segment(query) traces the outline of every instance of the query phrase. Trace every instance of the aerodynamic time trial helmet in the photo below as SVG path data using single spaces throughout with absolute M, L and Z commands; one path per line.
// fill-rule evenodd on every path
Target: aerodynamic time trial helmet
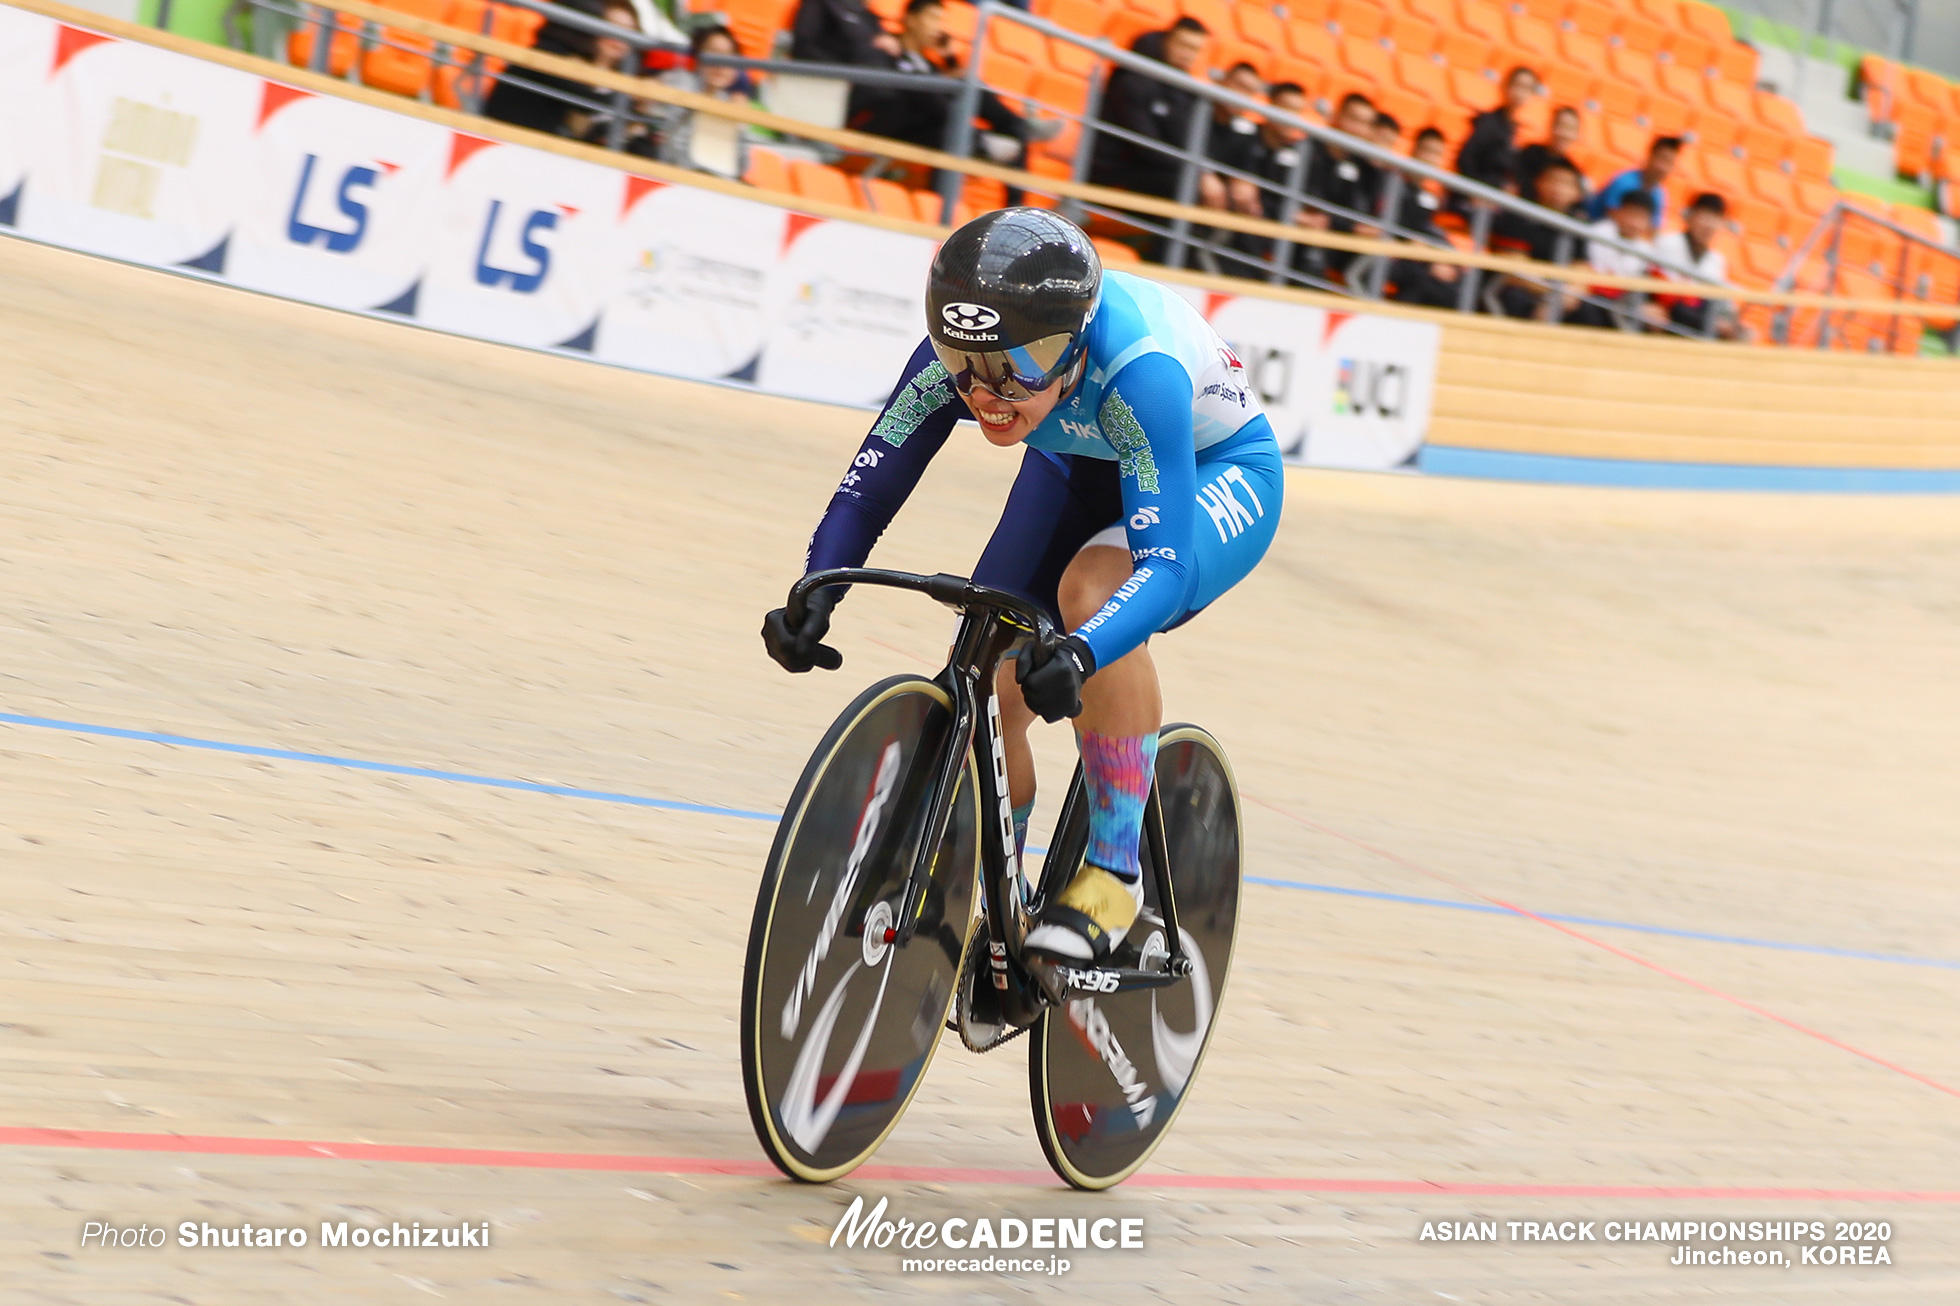
M 1103 267 L 1090 239 L 1077 225 L 1049 210 L 1021 207 L 990 212 L 958 228 L 942 245 L 930 268 L 926 298 L 929 337 L 938 358 L 963 396 L 976 384 L 1006 400 L 1024 400 L 1062 381 L 1072 384 L 1087 349 L 1087 330 L 1099 303 Z

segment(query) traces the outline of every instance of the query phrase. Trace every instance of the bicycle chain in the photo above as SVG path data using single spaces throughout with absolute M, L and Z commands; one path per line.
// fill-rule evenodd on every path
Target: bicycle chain
M 983 1053 L 996 1049 L 1026 1031 L 1029 1026 L 1010 1026 L 999 1037 L 976 1044 L 969 1035 L 965 1023 L 959 1018 L 960 997 L 970 991 L 969 980 L 975 988 L 987 972 L 986 927 L 982 922 L 968 948 L 958 981 L 953 1013 L 946 1022 L 947 1028 L 959 1034 L 963 1044 L 970 1052 Z

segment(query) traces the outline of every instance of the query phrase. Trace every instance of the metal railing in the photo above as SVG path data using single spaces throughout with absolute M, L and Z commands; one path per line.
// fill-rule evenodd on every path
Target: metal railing
M 1840 199 L 1815 222 L 1803 241 L 1799 242 L 1773 288 L 1782 291 L 1809 290 L 1828 295 L 1849 295 L 1853 278 L 1877 281 L 1896 302 L 1936 303 L 1941 289 L 1960 299 L 1960 251 L 1932 240 L 1891 219 Z M 1784 307 L 1771 315 L 1773 337 L 1780 344 L 1821 348 L 1862 347 L 1871 352 L 1894 352 L 1904 331 L 1914 330 L 1910 320 L 1880 313 L 1839 311 L 1825 308 L 1802 310 Z M 1960 352 L 1960 305 L 1952 322 L 1930 325 L 1946 342 L 1950 352 Z M 1859 260 L 1859 251 L 1873 256 Z
M 1568 277 L 1557 270 L 1589 243 L 1636 256 L 1641 267 L 1660 267 L 1682 284 L 1680 295 L 1715 302 L 1751 294 L 1720 289 L 1695 273 L 1561 214 L 1184 73 L 989 0 L 980 7 L 964 76 L 956 78 L 733 56 L 707 56 L 701 61 L 770 75 L 833 76 L 842 81 L 953 96 L 943 154 L 893 140 L 888 158 L 939 171 L 942 223 L 953 219 L 967 175 L 996 176 L 1009 185 L 1060 198 L 1060 206 L 1082 219 L 1106 218 L 1159 240 L 1168 262 L 1222 260 L 1228 273 L 1378 299 L 1394 266 L 1457 264 L 1456 308 L 1503 312 L 1486 280 L 1534 291 L 1540 317 L 1555 322 L 1587 304 L 1593 324 L 1707 335 L 1715 322 L 1712 311 L 1693 330 L 1642 312 L 1647 293 L 1666 293 L 1648 277 L 1617 278 L 1576 266 Z M 987 25 L 1004 20 L 1089 51 L 1101 61 L 1080 112 L 1038 103 L 1006 87 L 995 92 L 1078 124 L 1080 134 L 1068 183 L 991 165 L 954 162 L 971 156 L 975 113 L 986 90 Z M 594 115 L 584 139 L 616 148 L 643 129 L 656 142 L 675 121 L 718 110 L 684 94 L 592 65 L 597 85 L 581 86 L 575 59 L 534 56 L 550 75 L 527 70 L 531 52 L 482 41 L 509 62 L 495 76 Z M 428 33 L 395 42 L 385 13 L 367 4 L 351 16 L 328 0 L 237 0 L 312 27 L 315 69 L 326 71 L 332 32 L 357 32 L 362 50 L 390 44 L 471 76 L 480 89 L 486 78 L 486 54 L 467 44 L 474 36 L 404 16 L 407 27 Z M 1100 91 L 1111 68 L 1155 79 L 1192 96 L 1191 118 L 1181 145 L 1139 135 L 1100 119 Z M 1300 139 L 1292 165 L 1281 179 L 1248 173 L 1205 157 L 1214 116 L 1226 113 L 1248 114 L 1290 128 Z M 1086 185 L 1098 137 L 1124 140 L 1178 161 L 1177 202 Z M 1307 191 L 1306 180 L 1313 150 L 1335 148 L 1379 168 L 1384 183 L 1371 212 L 1345 209 Z M 1465 199 L 1474 254 L 1459 253 L 1437 237 L 1393 222 L 1408 186 L 1427 184 Z M 868 157 L 880 168 L 879 138 L 802 123 L 732 102 L 724 113 L 737 122 L 804 140 L 819 158 Z M 1203 171 L 1244 180 L 1276 199 L 1279 222 L 1188 206 Z M 1508 211 L 1558 233 L 1553 265 L 1487 255 L 1494 216 Z M 681 47 L 544 0 L 503 0 L 590 35 L 611 37 L 636 52 L 627 63 L 641 67 L 646 50 L 679 51 Z M 1301 231 L 1290 223 L 1308 208 L 1405 242 L 1386 253 L 1381 242 Z M 1779 339 L 1807 341 L 1805 312 L 1820 317 L 1823 344 L 1833 341 L 1831 316 L 1808 309 L 1782 313 Z M 1329 252 L 1357 246 L 1361 256 L 1324 253 L 1327 265 L 1294 266 L 1293 236 L 1301 246 Z M 1901 237 L 1929 251 L 1941 248 L 1891 223 Z M 1894 299 L 1925 297 L 1900 281 Z M 1588 285 L 1617 283 L 1621 290 L 1593 293 Z M 357 81 L 361 62 L 357 56 L 345 74 Z M 1345 275 L 1316 273 L 1345 263 Z M 1869 316 L 1875 304 L 1852 305 Z M 1820 242 L 1814 232 L 1802 255 Z
M 969 122 L 982 90 L 1010 94 L 986 83 L 984 74 L 987 27 L 1005 21 L 1094 54 L 1102 63 L 1081 113 L 1041 103 L 1044 112 L 1078 123 L 1081 135 L 1071 171 L 1072 181 L 1089 181 L 1097 136 L 1116 138 L 1175 159 L 1180 169 L 1176 200 L 1188 204 L 1195 198 L 1199 175 L 1206 172 L 1246 180 L 1278 198 L 1279 221 L 1291 225 L 1301 211 L 1310 209 L 1414 243 L 1430 243 L 1432 237 L 1394 222 L 1406 187 L 1427 183 L 1463 200 L 1470 213 L 1470 235 L 1476 251 L 1487 252 L 1492 221 L 1498 212 L 1511 212 L 1556 231 L 1561 264 L 1593 243 L 1640 260 L 1686 282 L 1709 284 L 1695 269 L 1666 262 L 1651 251 L 1596 232 L 1575 219 L 1447 170 L 1434 167 L 1275 106 L 1181 72 L 1168 65 L 994 0 L 981 0 L 964 79 L 966 87 L 955 108 L 956 128 Z M 1179 145 L 1133 133 L 1099 117 L 1108 69 L 1122 69 L 1196 96 L 1185 140 Z M 1208 140 L 1216 109 L 1253 116 L 1287 127 L 1302 136 L 1294 164 L 1284 179 L 1254 176 L 1207 157 Z M 1305 183 L 1316 149 L 1334 148 L 1377 167 L 1385 183 L 1373 212 L 1349 210 L 1308 192 Z M 1194 235 L 1189 219 L 1158 223 L 1128 211 L 1079 204 L 1078 208 L 1143 230 L 1163 244 L 1167 266 L 1183 267 L 1193 249 L 1241 265 L 1250 257 L 1243 247 L 1225 247 Z M 1568 311 L 1567 303 L 1590 303 L 1626 324 L 1638 317 L 1644 295 L 1596 296 L 1584 291 L 1585 271 L 1578 269 L 1570 282 L 1553 276 L 1511 278 L 1541 290 L 1553 321 Z M 1275 284 L 1295 284 L 1380 299 L 1388 266 L 1384 258 L 1363 265 L 1363 274 L 1338 282 L 1291 267 L 1291 250 L 1282 245 L 1274 249 L 1264 278 Z M 1466 267 L 1459 279 L 1457 309 L 1468 312 L 1487 305 L 1478 270 Z M 959 178 L 945 178 L 946 218 L 950 219 Z M 1676 334 L 1705 334 L 1662 322 L 1655 329 Z M 949 152 L 959 154 L 966 140 L 949 141 Z M 1408 262 L 1421 263 L 1420 251 L 1411 249 Z

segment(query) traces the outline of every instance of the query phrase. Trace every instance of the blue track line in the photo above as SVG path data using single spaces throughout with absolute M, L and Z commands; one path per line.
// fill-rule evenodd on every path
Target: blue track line
M 575 798 L 654 809 L 775 823 L 780 813 L 654 798 L 616 792 L 372 761 L 329 754 L 282 749 L 19 714 L 0 712 L 0 724 L 159 744 L 275 760 L 303 762 L 383 774 L 469 784 L 506 790 Z M 1903 954 L 1891 954 L 1764 939 L 1597 918 L 1541 912 L 1543 919 L 1564 923 L 1798 953 L 1960 971 L 1960 961 Z M 1402 904 L 1501 915 L 1513 914 L 1506 907 L 1259 876 L 1245 876 L 1250 884 Z M 1030 847 L 1029 852 L 1039 854 L 1046 850 Z
M 332 755 L 279 749 L 0 712 L 0 723 L 148 742 L 278 760 L 296 761 L 400 776 L 440 780 L 503 789 L 593 800 L 664 810 L 775 822 L 780 814 L 654 798 L 605 791 L 387 763 Z

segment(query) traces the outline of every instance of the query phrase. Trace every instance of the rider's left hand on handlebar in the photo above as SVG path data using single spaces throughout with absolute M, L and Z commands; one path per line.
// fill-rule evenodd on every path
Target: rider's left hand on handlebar
M 1032 640 L 1022 646 L 1016 660 L 1016 678 L 1028 707 L 1044 720 L 1051 723 L 1077 716 L 1082 711 L 1081 686 L 1096 669 L 1095 659 L 1086 642 L 1078 636 L 1071 635 L 1044 651 Z
M 807 601 L 805 618 L 799 625 L 791 627 L 787 606 L 767 613 L 761 632 L 769 655 L 791 673 L 804 673 L 817 666 L 830 671 L 842 667 L 841 651 L 821 642 L 829 628 L 831 611 L 837 601 L 834 591 L 825 589 L 812 594 Z

